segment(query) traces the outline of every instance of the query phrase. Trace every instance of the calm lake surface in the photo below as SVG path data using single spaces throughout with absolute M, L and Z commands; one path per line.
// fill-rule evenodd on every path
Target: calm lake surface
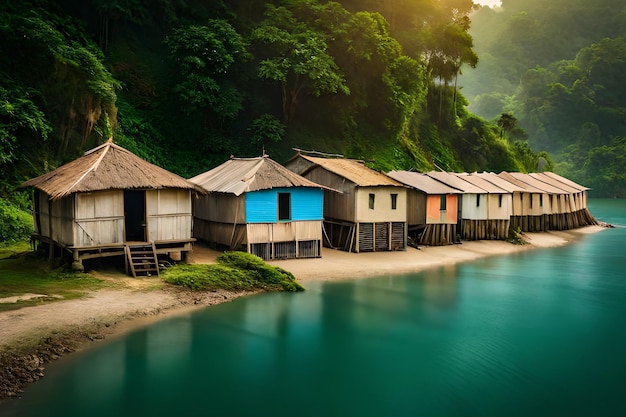
M 264 294 L 213 307 L 192 314 L 168 319 L 49 365 L 44 379 L 26 389 L 22 399 L 0 405 L 1 416 L 499 416 L 625 416 L 626 408 L 626 227 L 584 236 L 579 242 L 560 248 L 536 250 L 407 275 L 388 276 L 337 283 L 307 283 L 307 291 L 299 294 Z M 626 200 L 590 200 L 590 210 L 598 220 L 626 226 Z

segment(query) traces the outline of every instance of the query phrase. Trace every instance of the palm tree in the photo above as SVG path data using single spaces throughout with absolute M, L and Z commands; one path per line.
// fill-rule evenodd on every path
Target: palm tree
M 497 125 L 501 128 L 500 133 L 500 138 L 503 138 L 505 132 L 511 132 L 515 128 L 517 124 L 517 120 L 512 114 L 508 113 L 502 113 L 500 117 L 496 120 Z

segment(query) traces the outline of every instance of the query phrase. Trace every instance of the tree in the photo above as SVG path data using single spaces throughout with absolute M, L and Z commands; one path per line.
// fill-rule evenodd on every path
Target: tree
M 280 142 L 283 138 L 285 134 L 285 125 L 273 116 L 269 114 L 264 114 L 253 120 L 248 130 L 251 132 L 251 142 L 257 145 L 261 145 L 265 152 L 267 144 Z
M 47 121 L 43 112 L 34 103 L 27 92 L 17 89 L 8 90 L 0 86 L 0 168 L 12 162 L 18 157 L 17 152 L 20 145 L 20 141 L 25 142 L 25 137 L 38 137 L 42 140 L 36 140 L 40 143 L 47 138 L 52 129 Z
M 0 6 L 0 49 L 14 52 L 0 56 L 0 78 L 19 85 L 22 92 L 28 91 L 28 97 L 38 97 L 36 107 L 45 114 L 45 118 L 54 129 L 54 140 L 49 143 L 52 151 L 60 158 L 73 155 L 77 150 L 82 150 L 89 140 L 98 143 L 98 130 L 107 136 L 116 123 L 116 91 L 120 86 L 103 63 L 103 55 L 97 47 L 81 30 L 81 24 L 68 16 L 59 15 L 45 8 L 45 2 L 29 2 L 25 1 Z
M 165 39 L 165 44 L 169 47 L 172 59 L 176 62 L 179 68 L 179 81 L 176 85 L 174 90 L 178 93 L 181 100 L 188 105 L 188 112 L 208 110 L 224 118 L 234 118 L 243 107 L 243 97 L 229 78 L 233 66 L 246 60 L 250 57 L 247 51 L 247 45 L 243 37 L 225 20 L 212 19 L 205 25 L 192 25 L 175 29 L 172 34 Z
M 505 132 L 509 133 L 515 129 L 517 125 L 517 120 L 512 114 L 508 113 L 502 113 L 496 122 L 496 123 L 500 128 L 500 138 L 503 138 Z
M 309 23 L 299 19 L 286 6 L 276 7 L 268 3 L 265 20 L 252 32 L 252 37 L 264 50 L 263 57 L 258 64 L 258 76 L 262 79 L 276 82 L 280 85 L 283 119 L 287 124 L 294 118 L 299 100 L 305 95 L 319 97 L 324 94 L 333 93 L 350 94 L 343 75 L 329 51 L 326 33 L 317 29 Z M 301 7 L 308 6 L 314 20 L 320 9 L 315 7 L 314 2 L 304 2 Z

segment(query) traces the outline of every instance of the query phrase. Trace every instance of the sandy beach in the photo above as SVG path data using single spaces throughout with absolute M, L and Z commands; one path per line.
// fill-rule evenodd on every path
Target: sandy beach
M 357 254 L 324 248 L 322 252 L 322 259 L 304 259 L 284 261 L 273 261 L 269 263 L 289 270 L 306 288 L 306 281 L 317 280 L 331 280 L 360 278 L 383 275 L 416 272 L 429 268 L 455 264 L 459 262 L 470 261 L 489 256 L 502 255 L 531 249 L 561 246 L 579 239 L 582 235 L 597 232 L 604 229 L 600 226 L 591 226 L 583 228 L 565 231 L 553 231 L 537 233 L 526 233 L 523 238 L 529 243 L 525 245 L 517 245 L 502 241 L 464 241 L 463 243 L 450 246 L 424 247 L 417 249 L 410 247 L 405 251 L 397 252 L 381 252 Z
M 19 385 L 34 381 L 43 375 L 43 365 L 63 354 L 87 347 L 92 343 L 105 338 L 120 334 L 171 315 L 228 301 L 247 294 L 222 291 L 209 293 L 193 293 L 168 286 L 158 289 L 159 278 L 138 279 L 113 277 L 127 282 L 123 289 L 106 289 L 91 293 L 79 300 L 62 301 L 0 313 L 0 381 L 0 398 L 19 395 Z M 450 246 L 410 248 L 402 252 L 350 253 L 324 248 L 322 252 L 322 258 L 275 261 L 268 262 L 290 271 L 305 288 L 310 281 L 353 279 L 390 274 L 406 273 L 494 256 L 534 249 L 561 246 L 580 239 L 584 235 L 605 230 L 600 226 L 590 226 L 574 230 L 527 233 L 523 237 L 529 244 L 517 245 L 501 241 L 472 241 Z M 191 263 L 213 263 L 220 253 L 197 244 L 189 258 Z M 11 383 L 6 377 L 18 373 Z M 16 302 L 6 300 L 0 302 Z

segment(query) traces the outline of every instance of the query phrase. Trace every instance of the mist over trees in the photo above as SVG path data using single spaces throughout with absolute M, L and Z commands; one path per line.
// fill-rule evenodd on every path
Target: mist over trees
M 470 31 L 475 41 L 475 48 L 481 60 L 476 70 L 466 69 L 461 78 L 462 91 L 469 101 L 471 111 L 489 120 L 497 120 L 503 113 L 513 115 L 528 137 L 528 142 L 533 149 L 548 152 L 556 162 L 555 171 L 593 188 L 593 194 L 622 197 L 626 196 L 626 97 L 622 94 L 626 71 L 626 6 L 622 0 L 558 0 L 547 2 L 536 0 L 503 0 L 501 9 L 482 8 L 471 16 L 473 23 Z
M 582 167 L 592 174 L 594 167 L 613 170 L 623 143 L 623 97 L 618 94 L 623 66 L 623 12 L 610 0 L 592 2 L 562 0 L 553 2 L 505 0 L 500 15 L 484 8 L 476 13 L 472 0 L 341 0 L 227 0 L 24 0 L 0 4 L 0 197 L 20 208 L 28 208 L 28 198 L 15 190 L 23 180 L 53 169 L 113 136 L 116 142 L 147 160 L 186 177 L 206 171 L 232 156 L 258 156 L 264 151 L 281 163 L 293 154 L 293 147 L 329 152 L 366 160 L 370 166 L 381 170 L 400 169 L 464 171 L 533 171 L 551 159 L 543 150 L 558 154 L 561 168 L 585 183 Z M 477 91 L 468 80 L 485 72 L 485 89 Z M 476 103 L 505 102 L 486 113 Z M 483 43 L 488 32 L 493 34 L 490 46 Z M 611 170 L 612 182 L 624 184 Z M 601 21 L 611 9 L 612 21 Z M 478 116 L 467 110 L 470 101 Z M 543 6 L 541 18 L 533 14 Z M 572 25 L 568 33 L 558 27 Z M 477 49 L 472 35 L 481 41 Z

